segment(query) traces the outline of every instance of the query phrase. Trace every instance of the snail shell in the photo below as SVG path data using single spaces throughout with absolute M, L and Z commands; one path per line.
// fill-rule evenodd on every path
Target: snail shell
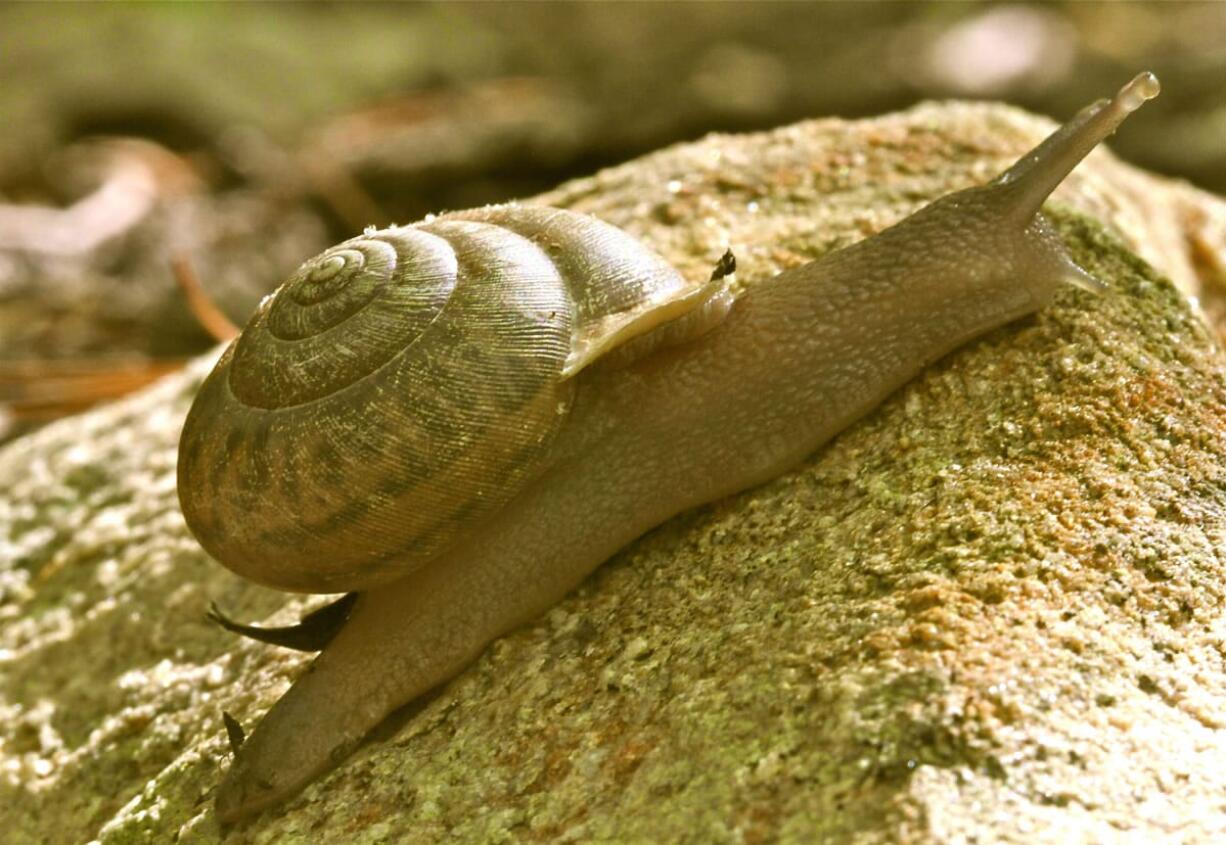
M 186 520 L 210 554 L 247 578 L 282 589 L 316 592 L 356 591 L 401 575 L 445 549 L 456 536 L 513 497 L 546 464 L 550 444 L 568 416 L 575 373 L 627 342 L 671 321 L 670 339 L 678 340 L 711 327 L 732 302 L 722 278 L 695 285 L 631 235 L 585 214 L 510 204 L 446 215 L 416 225 L 369 232 L 311 258 L 265 302 L 208 377 L 186 421 L 181 444 L 178 487 Z

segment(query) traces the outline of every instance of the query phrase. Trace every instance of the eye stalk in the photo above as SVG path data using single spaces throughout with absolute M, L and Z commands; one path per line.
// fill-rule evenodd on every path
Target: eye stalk
M 1086 107 L 989 184 L 967 191 L 985 205 L 984 218 L 996 222 L 996 232 L 1007 236 L 996 247 L 1004 255 L 1008 243 L 1018 244 L 1011 235 L 1024 233 L 1023 246 L 1013 253 L 1018 268 L 1025 266 L 1030 272 L 1017 274 L 1020 279 L 1028 280 L 1039 301 L 1045 301 L 1060 283 L 1071 284 L 1093 293 L 1104 293 L 1108 287 L 1077 264 L 1067 252 L 1058 236 L 1039 212 L 1044 201 L 1077 165 L 1099 144 L 1113 133 L 1128 116 L 1160 91 L 1159 81 L 1152 72 L 1142 72 L 1121 88 L 1113 98 L 1100 100 Z
M 1088 106 L 993 181 L 990 186 L 1008 189 L 1009 199 L 1007 204 L 1011 212 L 1028 220 L 1036 214 L 1045 200 L 1086 155 L 1114 132 L 1125 119 L 1145 102 L 1158 96 L 1161 84 L 1153 73 L 1146 71 L 1137 75 L 1112 98 L 1100 100 Z

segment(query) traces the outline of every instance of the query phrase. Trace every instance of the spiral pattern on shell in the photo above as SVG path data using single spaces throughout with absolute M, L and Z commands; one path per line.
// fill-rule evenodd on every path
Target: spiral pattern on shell
M 248 578 L 283 589 L 328 592 L 363 589 L 401 575 L 444 550 L 470 525 L 504 504 L 541 470 L 571 401 L 574 372 L 611 347 L 654 326 L 654 313 L 666 316 L 693 298 L 695 288 L 652 251 L 624 233 L 589 216 L 549 208 L 495 206 L 362 235 L 328 250 L 308 262 L 264 302 L 203 385 L 186 421 L 180 447 L 179 492 L 188 526 L 214 558 Z

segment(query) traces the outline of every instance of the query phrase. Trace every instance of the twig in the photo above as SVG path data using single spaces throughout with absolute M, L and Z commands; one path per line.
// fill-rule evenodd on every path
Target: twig
M 215 340 L 228 342 L 238 335 L 240 330 L 220 309 L 204 290 L 188 259 L 182 255 L 177 255 L 171 258 L 171 267 L 174 277 L 185 297 L 189 308 L 198 322 Z
M 321 156 L 304 151 L 299 157 L 299 161 L 314 189 L 350 229 L 359 231 L 372 224 L 386 221 L 387 217 L 376 201 L 344 166 L 327 160 Z

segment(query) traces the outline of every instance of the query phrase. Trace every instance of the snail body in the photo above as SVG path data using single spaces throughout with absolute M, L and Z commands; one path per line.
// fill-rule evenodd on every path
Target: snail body
M 306 264 L 261 308 L 206 381 L 184 427 L 178 485 L 187 522 L 206 549 L 226 565 L 260 582 L 294 590 L 359 593 L 311 667 L 275 705 L 240 750 L 216 797 L 221 821 L 239 820 L 290 796 L 344 756 L 389 712 L 454 675 L 496 637 L 548 609 L 624 544 L 681 511 L 768 480 L 790 469 L 939 357 L 978 335 L 1041 308 L 1065 282 L 1098 291 L 1103 286 L 1077 266 L 1039 210 L 1044 199 L 1085 155 L 1159 88 L 1153 75 L 1141 74 L 1115 96 L 1088 107 L 990 184 L 944 196 L 891 228 L 733 297 L 723 273 L 689 283 L 650 250 L 605 223 L 556 209 L 500 205 L 354 238 Z

